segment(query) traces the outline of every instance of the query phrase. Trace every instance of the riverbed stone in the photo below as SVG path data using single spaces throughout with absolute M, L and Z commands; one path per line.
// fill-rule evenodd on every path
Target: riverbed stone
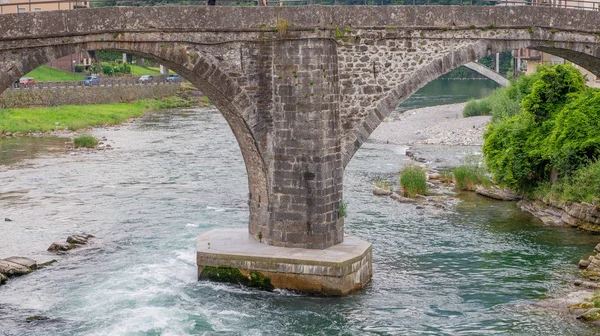
M 197 254 L 198 276 L 203 278 L 203 272 L 206 267 L 216 268 L 226 266 L 237 270 L 246 277 L 252 279 L 252 272 L 258 272 L 262 275 L 269 278 L 271 284 L 276 288 L 292 290 L 304 293 L 338 296 L 362 289 L 371 280 L 372 268 L 372 249 L 371 244 L 356 237 L 346 235 L 343 242 L 322 250 L 299 248 L 290 248 L 268 245 L 260 242 L 249 236 L 247 229 L 240 229 L 220 229 L 207 232 L 199 236 L 197 240 Z
M 590 265 L 590 261 L 588 260 L 582 259 L 578 262 L 578 266 L 581 268 L 586 268 Z
M 391 190 L 382 188 L 375 186 L 373 189 L 373 194 L 377 196 L 388 196 L 392 194 L 394 192 Z
M 507 189 L 501 189 L 494 186 L 488 187 L 483 186 L 479 184 L 476 188 L 475 192 L 481 195 L 498 200 L 507 201 L 513 201 L 521 199 L 517 194 Z
M 87 243 L 88 239 L 86 236 L 76 235 L 72 235 L 67 237 L 67 243 L 74 244 L 82 245 Z
M 32 270 L 29 268 L 19 264 L 12 262 L 6 260 L 0 259 L 0 273 L 2 273 L 8 276 L 15 276 L 24 275 L 30 273 Z
M 76 245 L 65 242 L 55 242 L 51 244 L 51 245 L 48 249 L 48 251 L 60 252 L 70 250 L 76 247 Z
M 28 268 L 34 271 L 37 267 L 37 262 L 34 260 L 29 258 L 23 257 L 11 256 L 13 257 L 5 258 L 4 260 L 12 262 L 23 266 Z
M 1 273 L 0 274 L 0 285 L 5 283 L 8 279 L 8 278 L 5 274 Z
M 393 199 L 401 203 L 415 203 L 416 201 L 417 200 L 406 197 L 400 195 L 396 193 L 393 193 L 389 196 Z

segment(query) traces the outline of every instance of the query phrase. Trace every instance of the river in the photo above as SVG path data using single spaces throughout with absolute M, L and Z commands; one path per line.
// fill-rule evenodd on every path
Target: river
M 513 203 L 494 202 L 472 194 L 462 195 L 463 200 L 453 212 L 436 216 L 386 198 L 373 197 L 370 189 L 377 177 L 395 181 L 405 158 L 401 147 L 367 141 L 351 161 L 345 173 L 344 192 L 348 205 L 345 231 L 373 243 L 373 282 L 362 291 L 340 298 L 306 296 L 284 291 L 267 292 L 196 280 L 195 239 L 201 233 L 214 228 L 246 227 L 247 223 L 247 179 L 241 152 L 226 122 L 214 108 L 199 108 L 156 112 L 121 127 L 95 130 L 94 135 L 107 137 L 114 150 L 71 154 L 64 150 L 64 138 L 20 139 L 0 142 L 0 217 L 12 218 L 12 222 L 0 222 L 0 256 L 21 255 L 46 260 L 53 256 L 44 251 L 53 240 L 62 240 L 69 234 L 84 232 L 96 235 L 91 244 L 59 257 L 57 264 L 13 280 L 0 287 L 0 335 L 470 335 L 493 334 L 522 335 L 595 335 L 595 330 L 573 320 L 537 308 L 534 303 L 566 288 L 576 272 L 576 260 L 593 249 L 598 237 L 568 228 L 549 227 L 517 209 Z M 25 318 L 36 314 L 50 319 L 26 323 Z

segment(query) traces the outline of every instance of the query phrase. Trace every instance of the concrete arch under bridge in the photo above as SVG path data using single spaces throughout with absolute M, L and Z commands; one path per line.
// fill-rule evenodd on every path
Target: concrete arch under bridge
M 109 7 L 79 10 L 0 15 L 0 91 L 8 88 L 15 79 L 48 61 L 82 50 L 114 50 L 138 55 L 158 62 L 176 71 L 208 95 L 229 123 L 238 141 L 245 160 L 249 180 L 250 236 L 272 246 L 323 249 L 343 243 L 343 218 L 339 216 L 345 166 L 373 131 L 396 106 L 428 82 L 459 66 L 501 51 L 528 47 L 560 56 L 600 76 L 600 41 L 598 35 L 600 12 L 527 6 L 511 7 L 486 6 L 476 7 L 437 6 L 366 6 L 232 7 L 196 7 Z M 363 283 L 370 278 L 370 258 L 355 268 L 369 267 L 357 281 Z

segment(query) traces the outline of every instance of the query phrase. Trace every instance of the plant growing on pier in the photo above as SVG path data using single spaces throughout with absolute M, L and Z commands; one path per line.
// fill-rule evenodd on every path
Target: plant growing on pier
M 427 193 L 426 175 L 424 169 L 418 165 L 414 163 L 409 163 L 401 170 L 400 175 L 400 185 L 402 189 L 404 196 L 414 198 L 417 194 L 424 195 Z
M 339 205 L 338 210 L 338 217 L 341 218 L 346 216 L 347 214 L 347 209 L 348 203 L 342 200 Z
M 75 148 L 83 147 L 86 148 L 93 148 L 98 144 L 98 140 L 94 137 L 88 134 L 83 134 L 74 138 L 73 140 Z
M 257 238 L 260 240 L 258 241 L 262 243 L 262 240 L 263 236 L 262 231 L 260 231 L 257 236 Z
M 287 33 L 289 27 L 289 23 L 287 19 L 283 18 L 282 18 L 278 20 L 277 26 L 275 31 L 279 33 L 280 36 L 285 36 Z

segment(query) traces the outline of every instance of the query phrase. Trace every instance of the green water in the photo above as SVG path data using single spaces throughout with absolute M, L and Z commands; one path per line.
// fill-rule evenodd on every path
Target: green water
M 397 111 L 404 111 L 412 109 L 430 106 L 459 103 L 467 101 L 470 99 L 479 99 L 491 94 L 489 93 L 500 86 L 496 83 L 487 79 L 482 80 L 470 79 L 461 80 L 449 79 L 436 79 L 426 85 L 397 107 Z

